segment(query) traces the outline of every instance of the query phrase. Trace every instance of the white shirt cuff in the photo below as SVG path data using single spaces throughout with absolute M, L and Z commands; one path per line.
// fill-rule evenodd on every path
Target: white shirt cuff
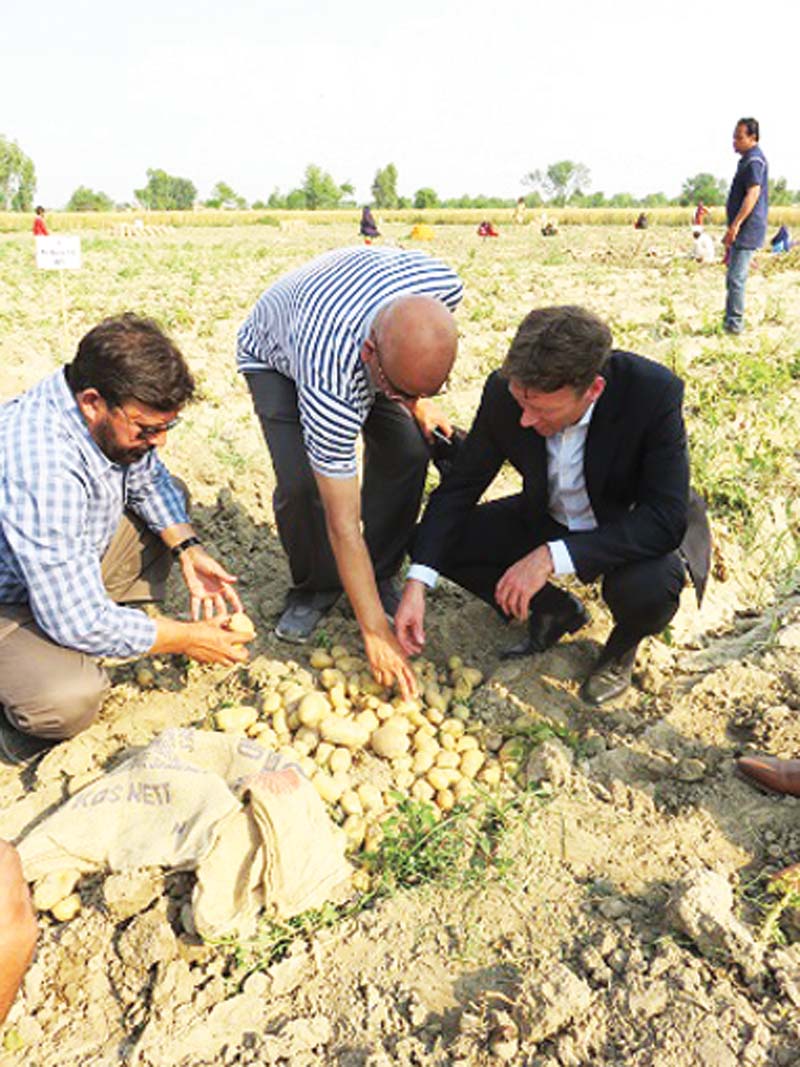
M 575 568 L 569 552 L 563 540 L 547 543 L 552 558 L 554 569 L 554 575 L 559 576 L 575 573 Z
M 440 574 L 434 569 L 425 565 L 416 563 L 412 563 L 406 575 L 407 580 L 412 579 L 419 580 L 430 589 L 435 589 Z

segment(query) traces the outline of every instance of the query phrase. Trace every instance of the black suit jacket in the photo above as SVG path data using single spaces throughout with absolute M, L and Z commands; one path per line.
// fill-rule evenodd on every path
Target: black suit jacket
M 595 405 L 586 440 L 584 470 L 587 491 L 598 525 L 594 531 L 568 533 L 564 538 L 579 578 L 586 583 L 623 564 L 664 555 L 680 547 L 690 548 L 689 566 L 699 598 L 708 572 L 709 541 L 704 509 L 695 495 L 692 508 L 693 527 L 683 546 L 689 515 L 689 464 L 682 408 L 683 382 L 664 367 L 634 354 L 614 350 L 603 370 L 607 385 Z M 478 413 L 449 475 L 431 496 L 413 546 L 413 561 L 441 570 L 468 514 L 507 460 L 522 476 L 521 506 L 535 538 L 536 525 L 547 515 L 548 499 L 546 439 L 533 429 L 520 427 L 521 409 L 508 391 L 508 383 L 495 372 L 487 379 Z

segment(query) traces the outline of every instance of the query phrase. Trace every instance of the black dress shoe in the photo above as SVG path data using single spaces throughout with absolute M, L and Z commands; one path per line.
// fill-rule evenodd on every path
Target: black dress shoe
M 566 634 L 578 631 L 589 621 L 590 615 L 580 600 L 572 594 L 565 594 L 569 601 L 563 605 L 563 610 L 556 613 L 549 611 L 538 612 L 534 609 L 529 620 L 527 637 L 523 640 L 500 653 L 500 659 L 504 660 L 544 652 L 553 646 Z
M 632 672 L 636 654 L 636 647 L 618 657 L 599 661 L 581 686 L 579 696 L 585 702 L 597 707 L 618 697 L 628 689 L 632 680 Z

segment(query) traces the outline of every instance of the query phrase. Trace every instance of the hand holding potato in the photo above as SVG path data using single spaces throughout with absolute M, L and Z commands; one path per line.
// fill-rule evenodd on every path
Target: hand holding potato
M 230 620 L 217 617 L 206 620 L 199 620 L 190 624 L 193 632 L 190 646 L 185 653 L 200 662 L 210 662 L 221 663 L 229 666 L 247 661 L 249 654 L 245 644 L 256 636 L 254 631 L 249 633 L 231 629 L 226 623 Z
M 217 663 L 228 666 L 248 661 L 248 652 L 245 645 L 255 634 L 238 632 L 228 628 L 229 616 L 217 616 L 211 619 L 183 622 L 163 617 L 156 620 L 157 630 L 156 640 L 149 654 L 170 653 L 184 654 L 192 659 L 204 663 Z

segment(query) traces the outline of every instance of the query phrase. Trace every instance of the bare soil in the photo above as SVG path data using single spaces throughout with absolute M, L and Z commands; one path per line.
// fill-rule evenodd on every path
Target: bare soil
M 756 541 L 729 515 L 714 516 L 715 570 L 701 611 L 689 591 L 669 633 L 642 646 L 631 691 L 615 706 L 591 711 L 577 697 L 578 687 L 609 628 L 598 589 L 578 589 L 593 613 L 591 625 L 544 656 L 501 664 L 497 651 L 516 637 L 491 611 L 446 582 L 431 600 L 427 657 L 441 665 L 455 653 L 485 673 L 471 713 L 489 731 L 542 720 L 574 732 L 576 748 L 552 740 L 532 753 L 528 777 L 539 784 L 504 847 L 513 863 L 506 877 L 472 888 L 409 890 L 293 945 L 284 959 L 245 977 L 230 947 L 204 944 L 187 932 L 181 914 L 191 892 L 192 875 L 145 870 L 121 884 L 105 874 L 82 880 L 80 915 L 64 924 L 42 914 L 38 953 L 3 1033 L 0 1067 L 84 1067 L 122 1063 L 146 1067 L 265 1064 L 359 1067 L 509 1063 L 542 1067 L 723 1067 L 800 1066 L 800 913 L 767 889 L 770 873 L 800 859 L 800 800 L 762 795 L 734 775 L 734 757 L 747 750 L 794 758 L 800 754 L 800 600 L 792 570 L 797 519 L 794 500 L 777 484 L 759 500 L 763 521 Z M 280 644 L 271 632 L 288 580 L 271 509 L 272 471 L 233 358 L 235 329 L 262 288 L 285 269 L 326 248 L 354 240 L 342 227 L 178 232 L 138 239 L 86 238 L 84 272 L 65 279 L 67 320 L 63 338 L 58 279 L 34 273 L 27 239 L 0 237 L 0 291 L 17 294 L 0 298 L 0 397 L 10 397 L 53 369 L 84 331 L 102 316 L 129 307 L 159 316 L 183 347 L 200 380 L 203 397 L 171 437 L 166 462 L 192 489 L 194 521 L 212 550 L 238 574 L 247 608 L 259 627 L 253 653 L 304 664 L 304 654 Z M 453 226 L 430 247 L 460 269 L 468 289 L 459 317 L 463 351 L 445 404 L 456 421 L 468 425 L 485 374 L 498 363 L 521 315 L 537 304 L 583 302 L 607 315 L 624 346 L 677 366 L 689 382 L 732 344 L 753 361 L 769 343 L 798 349 L 797 269 L 756 272 L 748 287 L 749 336 L 733 343 L 708 329 L 719 316 L 725 286 L 721 268 L 697 268 L 682 257 L 692 245 L 687 231 L 565 230 L 549 243 L 528 227 L 483 246 L 470 230 Z M 114 687 L 98 721 L 80 737 L 60 745 L 28 772 L 0 765 L 0 833 L 13 839 L 77 788 L 170 725 L 208 725 L 208 714 L 252 683 L 247 674 L 165 660 L 151 662 L 153 687 L 137 683 L 137 664 L 113 666 Z M 357 629 L 341 601 L 325 624 L 328 639 L 358 650 Z M 693 407 L 689 387 L 689 432 L 710 415 Z M 183 592 L 172 587 L 168 611 L 185 611 Z M 722 436 L 752 432 L 746 425 L 721 428 Z M 506 475 L 494 495 L 514 487 Z

